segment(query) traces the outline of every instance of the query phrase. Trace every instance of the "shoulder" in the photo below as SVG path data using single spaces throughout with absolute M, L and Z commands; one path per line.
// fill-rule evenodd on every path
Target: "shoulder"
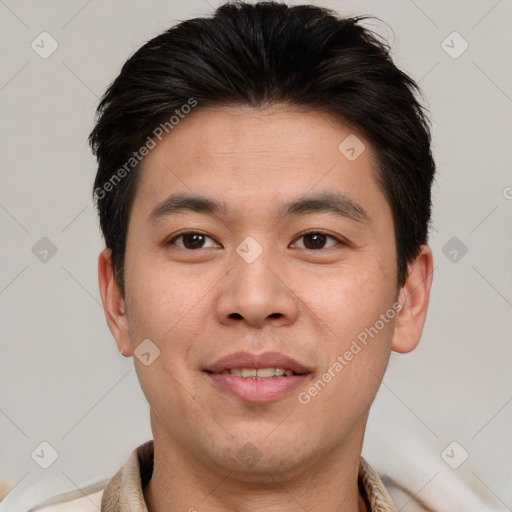
M 75 486 L 71 491 L 69 483 L 63 485 L 62 480 L 51 476 L 40 479 L 35 479 L 25 485 L 10 485 L 8 489 L 4 489 L 4 495 L 0 499 L 0 512 L 97 512 L 101 510 L 101 502 L 104 490 L 109 480 L 104 478 L 93 483 L 88 483 L 79 487 Z
M 100 491 L 89 493 L 77 492 L 56 497 L 51 499 L 39 506 L 30 510 L 29 512 L 98 512 L 101 507 L 101 502 L 104 489 L 98 490 Z

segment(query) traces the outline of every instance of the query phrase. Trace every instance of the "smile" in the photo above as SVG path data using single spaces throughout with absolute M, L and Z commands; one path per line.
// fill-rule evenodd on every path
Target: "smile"
M 237 369 L 225 370 L 220 374 L 229 374 L 240 377 L 244 378 L 261 379 L 265 379 L 278 377 L 285 376 L 290 376 L 294 374 L 294 372 L 290 370 L 286 370 L 282 368 L 267 368 L 253 369 L 245 368 L 241 369 L 239 368 L 235 368 Z

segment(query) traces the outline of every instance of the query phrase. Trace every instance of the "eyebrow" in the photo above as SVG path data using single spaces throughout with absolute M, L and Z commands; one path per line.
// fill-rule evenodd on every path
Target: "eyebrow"
M 340 192 L 326 192 L 301 198 L 290 202 L 280 204 L 277 210 L 278 217 L 283 218 L 287 216 L 317 213 L 332 213 L 357 222 L 369 221 L 369 216 L 361 205 Z M 198 196 L 179 193 L 173 193 L 155 207 L 148 216 L 149 223 L 156 223 L 161 219 L 170 215 L 183 213 L 187 211 L 216 216 L 227 216 L 228 210 L 226 203 L 213 200 L 204 196 Z

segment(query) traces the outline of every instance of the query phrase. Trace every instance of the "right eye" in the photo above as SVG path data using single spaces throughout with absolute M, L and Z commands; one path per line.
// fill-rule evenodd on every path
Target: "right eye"
M 214 240 L 206 234 L 199 232 L 190 231 L 181 233 L 173 237 L 166 242 L 166 245 L 175 245 L 178 247 L 189 250 L 194 250 L 201 249 L 205 248 L 204 245 L 206 239 Z M 182 240 L 181 244 L 175 241 Z

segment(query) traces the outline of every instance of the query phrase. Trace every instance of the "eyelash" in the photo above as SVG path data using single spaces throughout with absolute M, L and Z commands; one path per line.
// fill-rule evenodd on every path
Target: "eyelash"
M 342 239 L 336 237 L 322 230 L 313 230 L 302 233 L 294 240 L 298 240 L 308 235 L 315 234 L 319 234 L 324 235 L 328 238 L 335 240 L 338 244 L 344 246 L 348 245 L 348 243 Z M 213 238 L 206 234 L 198 231 L 187 231 L 174 236 L 165 243 L 166 246 L 172 246 L 176 240 L 186 235 L 193 234 L 197 234 L 202 235 L 213 240 Z M 188 249 L 184 247 L 178 247 L 182 249 L 189 251 L 198 251 L 204 248 L 194 249 Z M 304 248 L 305 250 L 314 251 L 320 251 L 326 248 L 316 249 L 310 249 Z

